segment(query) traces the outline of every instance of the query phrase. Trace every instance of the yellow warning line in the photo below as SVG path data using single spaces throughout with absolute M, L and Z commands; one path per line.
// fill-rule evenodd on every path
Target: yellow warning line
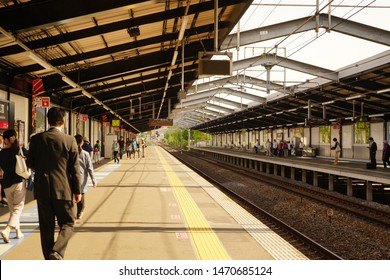
M 192 198 L 183 185 L 181 181 L 158 149 L 156 149 L 159 157 L 173 189 L 174 194 L 185 219 L 188 228 L 189 234 L 192 240 L 198 256 L 202 260 L 229 260 L 230 258 L 228 254 L 214 231 L 212 229 L 204 216 Z

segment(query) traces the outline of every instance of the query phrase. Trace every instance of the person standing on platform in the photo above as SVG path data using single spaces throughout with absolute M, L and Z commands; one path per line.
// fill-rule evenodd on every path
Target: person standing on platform
M 274 156 L 277 156 L 278 146 L 278 144 L 275 138 L 273 141 L 272 147 Z
M 254 146 L 255 152 L 257 154 L 258 154 L 259 146 L 259 141 L 257 138 Z
M 10 215 L 6 227 L 1 233 L 1 235 L 5 243 L 10 243 L 9 236 L 12 229 L 16 230 L 16 238 L 19 239 L 23 237 L 23 234 L 20 228 L 20 217 L 24 207 L 26 192 L 26 184 L 25 179 L 16 174 L 15 170 L 16 160 L 16 155 L 19 154 L 20 148 L 26 157 L 28 154 L 27 150 L 19 146 L 19 143 L 16 137 L 17 135 L 15 129 L 5 130 L 3 135 L 5 147 L 0 152 L 0 168 L 3 173 L 3 179 L 2 186 L 4 189 L 6 199 L 7 198 Z
M 68 243 L 74 232 L 74 228 L 76 213 L 76 205 L 81 199 L 81 180 L 78 148 L 74 137 L 66 134 L 61 131 L 64 124 L 65 112 L 61 109 L 57 107 L 51 107 L 47 114 L 48 122 L 50 127 L 47 131 L 34 135 L 31 139 L 29 153 L 27 159 L 27 165 L 35 171 L 34 194 L 37 200 L 40 232 L 43 255 L 46 260 L 63 260 Z M 59 233 L 55 241 L 55 223 L 56 219 L 59 226 Z
M 389 162 L 390 156 L 390 145 L 389 145 L 387 140 L 384 140 L 383 144 L 382 159 L 384 167 L 385 168 L 386 168 L 386 164 L 390 166 L 390 160 Z
M 377 145 L 376 143 L 373 138 L 374 137 L 370 137 L 369 140 L 370 141 L 369 148 L 370 155 L 371 167 L 372 169 L 376 169 L 376 163 L 377 165 L 376 158 Z
M 268 139 L 265 145 L 266 149 L 266 156 L 271 156 L 271 153 L 272 145 L 269 139 Z
M 341 149 L 340 144 L 337 140 L 337 138 L 333 138 L 334 146 L 331 147 L 331 149 L 335 151 L 334 158 L 334 165 L 337 165 L 339 160 Z
M 90 177 L 94 188 L 97 186 L 92 163 L 90 157 L 87 152 L 82 149 L 83 139 L 82 135 L 77 134 L 79 135 L 75 135 L 76 142 L 78 146 L 81 177 L 82 182 L 81 185 L 81 190 L 82 196 L 81 201 L 77 203 L 77 213 L 76 217 L 77 219 L 81 219 L 82 218 L 85 207 L 85 198 L 86 188 L 88 180 L 88 174 Z

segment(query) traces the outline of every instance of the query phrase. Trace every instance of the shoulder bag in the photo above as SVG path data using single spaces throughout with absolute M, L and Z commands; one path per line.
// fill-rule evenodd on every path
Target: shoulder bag
M 19 152 L 16 156 L 16 160 L 15 173 L 21 177 L 25 179 L 28 179 L 31 175 L 31 170 L 27 167 L 26 162 L 26 158 L 23 153 L 22 148 L 19 148 Z

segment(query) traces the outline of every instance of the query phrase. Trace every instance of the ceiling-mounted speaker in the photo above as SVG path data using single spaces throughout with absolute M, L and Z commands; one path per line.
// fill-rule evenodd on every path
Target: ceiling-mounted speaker
M 214 75 L 223 76 L 232 76 L 232 61 L 230 53 L 207 52 L 206 53 L 200 52 L 199 57 L 198 76 L 210 76 Z M 210 60 L 211 56 L 220 56 L 224 56 L 223 59 Z

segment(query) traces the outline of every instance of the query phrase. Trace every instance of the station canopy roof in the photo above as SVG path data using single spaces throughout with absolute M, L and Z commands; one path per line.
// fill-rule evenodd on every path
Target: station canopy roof
M 390 5 L 387 0 L 367 1 L 322 1 L 317 9 L 315 1 L 270 1 L 218 0 L 218 13 L 214 12 L 214 1 L 173 1 L 165 0 L 143 1 L 80 0 L 8 1 L 0 1 L 0 83 L 22 92 L 31 91 L 32 80 L 39 78 L 43 81 L 44 91 L 41 95 L 51 97 L 52 102 L 93 118 L 120 119 L 125 128 L 136 133 L 156 128 L 149 123 L 150 119 L 172 119 L 178 126 L 215 133 L 244 129 L 260 129 L 278 126 L 302 125 L 305 121 L 315 124 L 340 119 L 390 118 L 390 16 Z M 232 76 L 200 76 L 198 70 L 199 58 L 202 53 L 214 60 L 219 56 L 208 55 L 215 51 L 232 53 Z M 214 24 L 216 16 L 218 20 L 217 30 Z

